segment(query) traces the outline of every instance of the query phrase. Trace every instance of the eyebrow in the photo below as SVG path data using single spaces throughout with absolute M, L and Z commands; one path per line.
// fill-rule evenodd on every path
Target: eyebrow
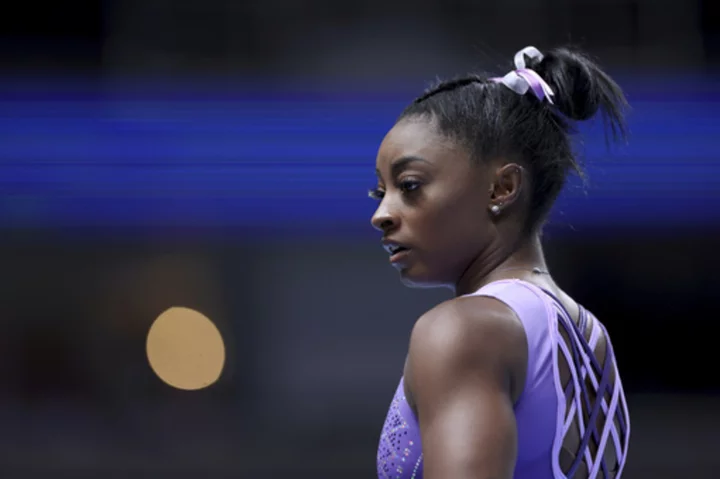
M 409 155 L 411 156 L 403 156 L 396 159 L 391 163 L 391 175 L 394 177 L 407 168 L 410 164 L 418 162 L 428 164 L 426 165 L 431 165 L 431 163 L 423 158 L 416 156 Z M 381 172 L 376 167 L 376 174 L 379 178 Z

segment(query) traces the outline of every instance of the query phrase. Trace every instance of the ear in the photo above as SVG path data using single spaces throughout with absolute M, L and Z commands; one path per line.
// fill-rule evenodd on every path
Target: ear
M 523 185 L 523 167 L 515 163 L 506 163 L 495 169 L 490 189 L 490 196 L 489 200 L 490 206 L 493 210 L 499 212 L 511 205 L 519 198 Z

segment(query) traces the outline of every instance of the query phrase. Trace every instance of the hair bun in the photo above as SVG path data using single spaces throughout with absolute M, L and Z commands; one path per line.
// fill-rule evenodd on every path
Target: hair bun
M 587 120 L 593 117 L 600 111 L 612 130 L 613 134 L 625 136 L 624 110 L 629 106 L 619 85 L 614 81 L 594 62 L 586 55 L 578 51 L 567 48 L 558 48 L 544 53 L 544 58 L 540 61 L 529 59 L 528 66 L 534 70 L 545 80 L 555 93 L 554 100 L 557 110 L 570 119 L 580 121 Z

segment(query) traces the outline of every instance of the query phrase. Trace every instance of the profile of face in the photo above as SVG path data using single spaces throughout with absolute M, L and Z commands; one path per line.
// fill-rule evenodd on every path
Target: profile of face
M 454 286 L 468 267 L 487 247 L 497 235 L 497 226 L 489 211 L 493 197 L 494 168 L 471 161 L 470 153 L 456 142 L 440 133 L 432 120 L 421 118 L 406 118 L 397 123 L 387 134 L 380 146 L 376 161 L 377 188 L 370 194 L 380 202 L 371 220 L 372 226 L 383 233 L 383 244 L 390 255 L 390 262 L 400 273 L 402 281 L 407 285 L 417 287 Z

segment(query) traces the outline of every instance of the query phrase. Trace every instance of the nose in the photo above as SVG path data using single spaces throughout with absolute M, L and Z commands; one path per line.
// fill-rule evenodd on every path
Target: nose
M 381 201 L 381 202 L 371 219 L 372 226 L 377 230 L 385 233 L 397 226 L 397 219 L 395 215 L 391 214 L 387 206 L 387 201 Z

